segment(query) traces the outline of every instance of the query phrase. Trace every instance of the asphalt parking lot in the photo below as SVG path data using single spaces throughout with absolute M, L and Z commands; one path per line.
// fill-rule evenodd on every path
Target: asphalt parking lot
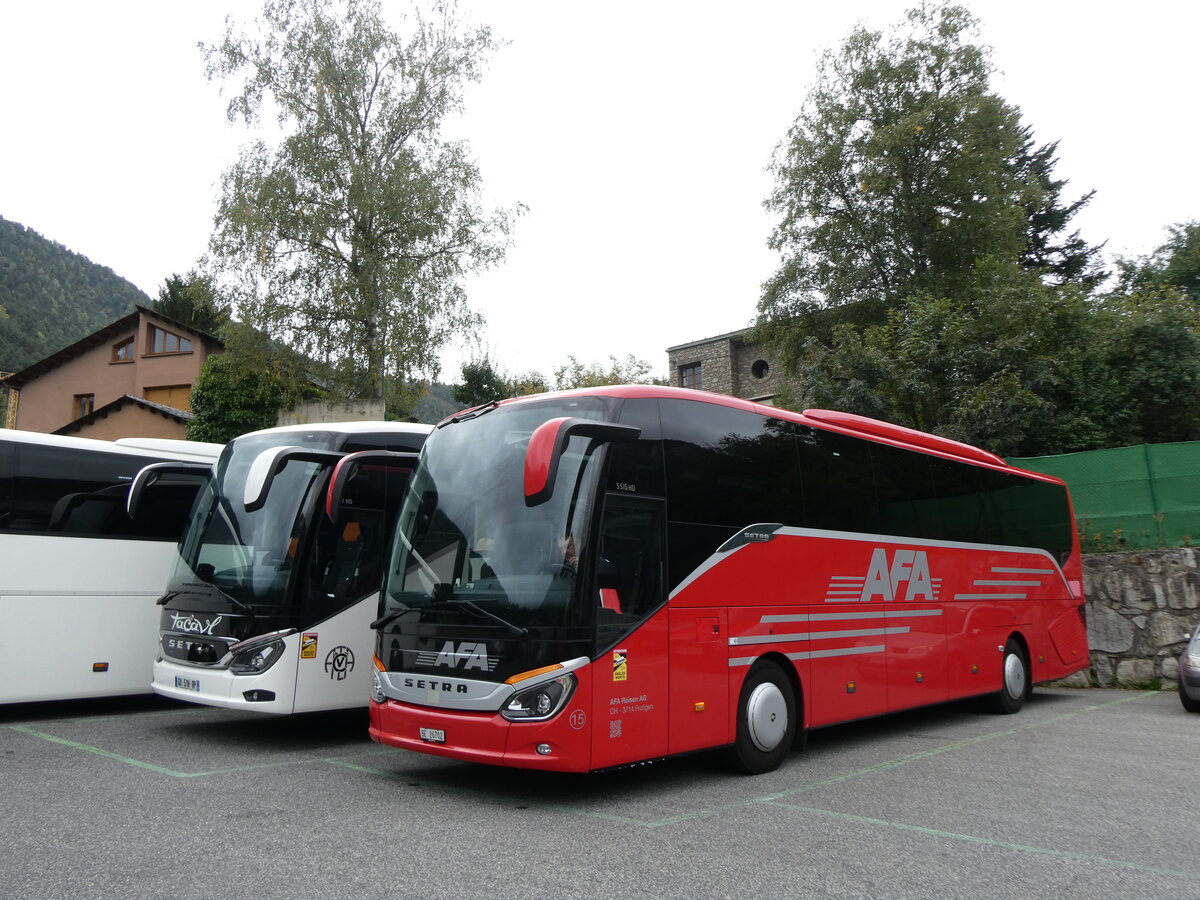
M 549 775 L 468 765 L 374 745 L 365 737 L 365 712 L 273 718 L 175 704 L 155 698 L 0 707 L 0 896 L 18 898 L 97 896 L 276 897 L 797 897 L 1200 897 L 1200 806 L 1194 793 L 1200 717 L 1184 713 L 1174 692 L 1041 689 L 1018 716 L 992 716 L 964 702 L 817 732 L 779 771 L 754 777 L 730 774 L 709 754 L 590 776 Z

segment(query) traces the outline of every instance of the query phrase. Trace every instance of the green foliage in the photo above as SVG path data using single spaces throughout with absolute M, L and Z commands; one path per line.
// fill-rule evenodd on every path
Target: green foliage
M 271 372 L 243 367 L 227 353 L 210 357 L 201 370 L 191 395 L 191 405 L 194 418 L 188 428 L 188 439 L 224 443 L 244 433 L 274 426 L 283 400 L 283 391 Z
M 230 322 L 222 326 L 220 336 L 225 344 L 225 352 L 208 358 L 191 393 L 191 408 L 194 418 L 188 428 L 189 439 L 223 443 L 249 431 L 275 426 L 280 410 L 320 396 L 320 391 L 308 381 L 304 361 L 288 348 L 270 341 L 265 335 L 242 323 Z
M 480 204 L 481 177 L 466 145 L 441 138 L 441 123 L 461 109 L 464 85 L 479 78 L 482 64 L 496 46 L 488 29 L 462 30 L 451 6 L 438 4 L 428 17 L 417 14 L 404 22 L 408 34 L 403 38 L 384 23 L 377 0 L 268 0 L 256 35 L 238 34 L 231 25 L 221 43 L 205 48 L 208 77 L 235 83 L 228 116 L 254 123 L 265 110 L 276 115 L 287 136 L 274 148 L 260 142 L 248 146 L 224 176 L 211 252 L 218 271 L 231 290 L 239 317 L 327 367 L 330 388 L 347 396 L 384 397 L 384 376 L 411 383 L 420 372 L 436 372 L 439 347 L 476 329 L 478 318 L 467 309 L 460 276 L 501 260 L 514 211 L 485 211 Z
M 1079 286 L 1056 287 L 1012 262 L 985 260 L 975 267 L 975 282 L 956 299 L 913 296 L 903 308 L 890 311 L 884 324 L 838 325 L 827 345 L 811 337 L 797 369 L 798 396 L 775 398 L 780 405 L 831 407 L 883 419 L 978 445 L 1004 456 L 1036 456 L 1113 446 L 1199 439 L 1200 430 L 1200 315 L 1190 302 L 1170 289 L 1094 300 Z
M 510 386 L 506 379 L 494 369 L 489 358 L 486 356 L 479 360 L 464 363 L 461 368 L 463 382 L 453 387 L 453 399 L 465 408 L 500 400 L 510 396 Z
M 549 392 L 551 387 L 544 375 L 537 372 L 531 371 L 513 376 L 508 380 L 509 396 L 516 397 Z
M 783 255 L 780 270 L 767 282 L 759 307 L 761 331 L 791 364 L 803 353 L 807 337 L 826 335 L 840 323 L 878 324 L 914 296 L 954 297 L 972 286 L 976 261 L 987 257 L 1017 261 L 1057 282 L 1095 279 L 1095 252 L 1076 236 L 1058 238 L 1090 195 L 1064 207 L 1059 200 L 1064 183 L 1051 177 L 1055 144 L 1037 147 L 1015 108 L 990 90 L 991 64 L 987 49 L 978 42 L 977 21 L 961 6 L 925 3 L 908 12 L 903 26 L 888 35 L 858 27 L 838 51 L 824 54 L 814 88 L 777 152 L 773 167 L 777 185 L 765 205 L 780 217 L 768 243 Z M 835 311 L 814 319 L 812 313 L 823 308 Z
M 1136 443 L 1162 443 L 1200 439 L 1200 311 L 1195 303 L 1173 288 L 1147 288 L 1128 294 L 1113 294 L 1095 312 L 1100 321 L 1097 338 L 1111 372 L 1122 388 L 1129 425 L 1126 439 L 1115 433 L 1107 444 Z
M 167 278 L 151 308 L 164 315 L 208 334 L 216 335 L 221 326 L 228 320 L 228 312 L 219 305 L 211 278 L 194 270 L 185 277 L 174 273 Z
M 975 281 L 955 300 L 925 295 L 911 298 L 904 307 L 890 311 L 884 323 L 857 327 L 846 323 L 836 327 L 830 347 L 809 339 L 808 350 L 797 370 L 804 405 L 835 408 L 883 419 L 982 446 L 1005 456 L 1064 452 L 1092 444 L 1104 436 L 1102 414 L 1118 389 L 1104 369 L 1089 332 L 1090 308 L 1082 290 L 1055 289 L 1015 264 L 988 259 L 975 268 Z
M 573 355 L 569 355 L 567 363 L 555 370 L 555 390 L 561 390 L 589 387 L 596 387 L 617 384 L 666 384 L 666 380 L 651 376 L 651 366 L 648 362 L 638 359 L 630 353 L 623 362 L 610 355 L 608 367 L 598 363 L 582 364 Z
M 0 371 L 19 371 L 131 312 L 136 305 L 149 305 L 149 298 L 132 284 L 112 272 L 19 224 L 0 218 Z
M 1170 226 L 1168 240 L 1147 257 L 1118 260 L 1118 269 L 1121 291 L 1134 292 L 1169 287 L 1176 289 L 1195 304 L 1200 305 L 1200 222 L 1191 222 Z

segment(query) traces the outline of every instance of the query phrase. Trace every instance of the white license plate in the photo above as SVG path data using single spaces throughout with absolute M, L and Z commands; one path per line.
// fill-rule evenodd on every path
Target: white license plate
M 421 727 L 419 730 L 419 736 L 423 741 L 441 743 L 445 743 L 445 731 L 442 729 L 436 729 Z
M 199 680 L 175 676 L 175 687 L 186 690 L 199 692 L 200 688 Z

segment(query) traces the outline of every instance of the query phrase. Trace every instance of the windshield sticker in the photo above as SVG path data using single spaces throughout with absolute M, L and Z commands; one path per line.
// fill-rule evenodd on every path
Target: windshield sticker
M 301 653 L 300 655 L 302 659 L 315 659 L 317 655 L 318 633 L 306 633 L 302 635 L 301 646 Z
M 627 681 L 628 676 L 627 651 L 618 649 L 613 651 L 613 682 L 619 682 Z
M 355 662 L 352 650 L 341 644 L 330 651 L 325 660 L 325 670 L 332 680 L 343 681 L 349 672 L 353 671 Z

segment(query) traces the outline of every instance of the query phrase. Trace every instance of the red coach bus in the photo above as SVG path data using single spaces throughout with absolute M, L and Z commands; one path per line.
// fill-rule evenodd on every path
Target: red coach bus
M 377 742 L 433 754 L 500 765 L 583 772 L 724 746 L 736 766 L 751 773 L 773 770 L 810 729 L 969 696 L 986 696 L 998 712 L 1017 712 L 1034 683 L 1061 678 L 1088 665 L 1080 555 L 1069 498 L 1062 481 L 1016 469 L 979 448 L 862 417 L 817 409 L 798 414 L 703 392 L 644 386 L 623 386 L 527 397 L 472 409 L 442 422 L 427 441 L 403 505 L 377 620 L 370 735 Z

